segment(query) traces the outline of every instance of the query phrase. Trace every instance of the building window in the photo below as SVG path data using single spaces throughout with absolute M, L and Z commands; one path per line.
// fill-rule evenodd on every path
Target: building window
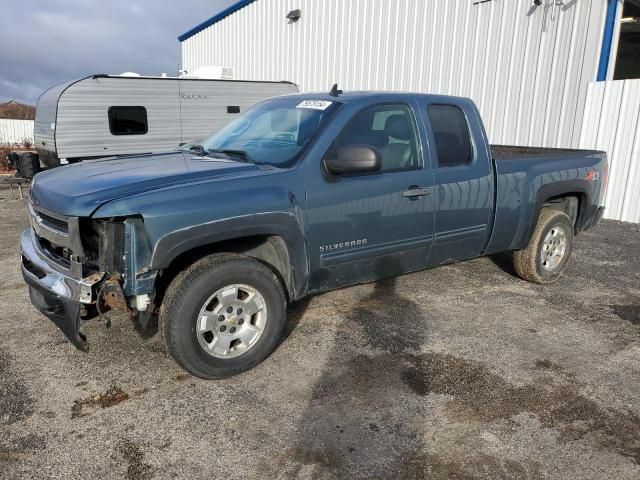
M 109 126 L 111 134 L 116 135 L 140 135 L 148 133 L 147 111 L 145 107 L 141 106 L 113 106 L 108 109 Z
M 631 79 L 640 78 L 640 0 L 625 0 L 623 7 L 615 66 L 614 75 L 614 80 Z
M 462 111 L 457 107 L 450 105 L 433 104 L 428 106 L 428 114 L 435 141 L 439 167 L 452 167 L 470 164 L 473 158 L 473 153 L 467 121 Z

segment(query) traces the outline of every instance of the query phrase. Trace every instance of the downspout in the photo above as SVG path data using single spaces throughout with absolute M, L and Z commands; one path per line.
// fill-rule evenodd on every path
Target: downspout
M 607 77 L 615 29 L 618 3 L 618 0 L 607 0 L 608 2 L 603 39 L 597 77 L 597 81 L 605 81 Z

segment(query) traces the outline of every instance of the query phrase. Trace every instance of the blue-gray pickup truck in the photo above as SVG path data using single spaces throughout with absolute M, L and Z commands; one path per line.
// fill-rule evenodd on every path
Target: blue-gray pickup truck
M 557 280 L 569 261 L 575 235 L 595 225 L 602 216 L 608 164 L 604 152 L 490 145 L 476 106 L 470 99 L 425 94 L 365 92 L 342 93 L 334 88 L 331 93 L 281 96 L 258 103 L 209 138 L 168 153 L 88 161 L 36 174 L 28 203 L 32 226 L 21 234 L 22 270 L 34 306 L 52 320 L 75 346 L 85 351 L 89 346 L 80 326 L 114 308 L 127 312 L 141 333 L 161 330 L 169 353 L 187 371 L 202 378 L 217 378 L 240 373 L 258 364 L 276 348 L 285 325 L 287 304 L 314 293 L 500 252 L 513 252 L 515 270 L 521 278 L 541 284 Z

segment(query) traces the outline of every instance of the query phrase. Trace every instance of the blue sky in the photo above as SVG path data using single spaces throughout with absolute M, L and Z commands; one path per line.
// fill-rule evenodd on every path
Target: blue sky
M 123 0 L 2 0 L 2 12 L 0 16 L 0 103 L 12 99 L 33 104 L 42 91 L 57 83 L 92 73 L 119 73 L 133 71 L 144 74 L 161 74 L 177 75 L 180 61 L 180 49 L 177 36 L 231 4 L 235 0 L 183 0 L 179 1 Z

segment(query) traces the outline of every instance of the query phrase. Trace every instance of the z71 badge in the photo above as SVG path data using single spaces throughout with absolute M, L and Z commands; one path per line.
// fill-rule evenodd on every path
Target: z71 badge
M 367 244 L 367 239 L 358 239 L 360 240 L 355 240 L 344 242 L 334 243 L 320 246 L 320 253 L 330 252 L 340 250 L 345 248 L 349 248 L 357 246 L 362 246 Z

